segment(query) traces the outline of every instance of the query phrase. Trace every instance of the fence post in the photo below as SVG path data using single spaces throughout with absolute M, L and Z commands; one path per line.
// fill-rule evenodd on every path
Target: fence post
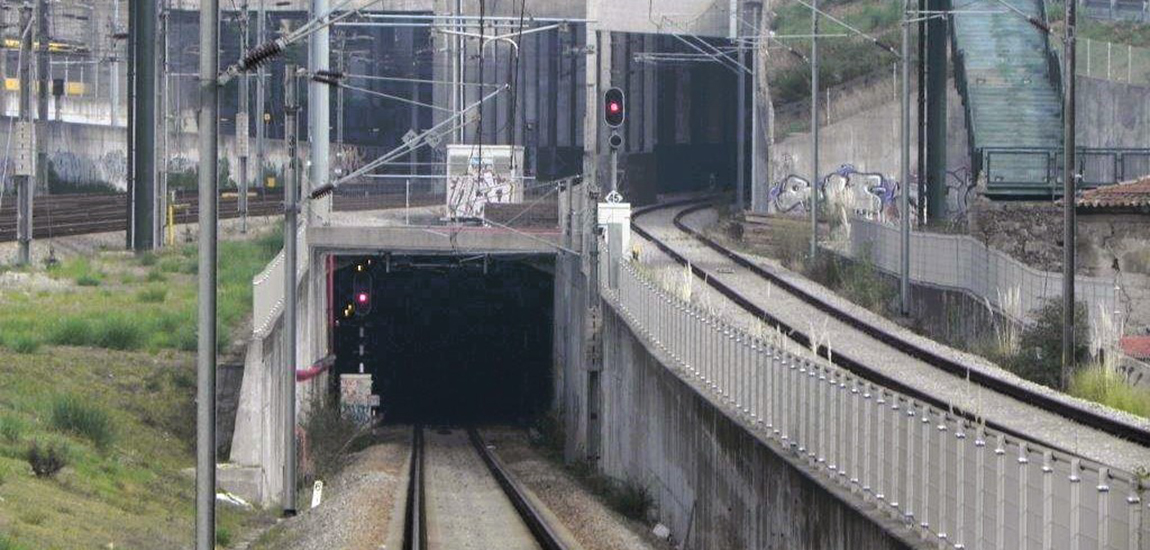
M 996 543 L 996 548 L 1006 548 L 1005 543 L 1006 503 L 1005 496 L 1006 468 L 1006 460 L 1005 437 L 999 433 L 997 440 L 997 445 L 994 451 L 996 456 L 996 480 L 995 503 L 996 533 L 995 537 Z
M 976 456 L 975 503 L 975 548 L 983 548 L 985 537 L 985 480 L 986 476 L 985 467 L 986 444 L 984 427 L 978 426 L 974 443 Z
M 1110 546 L 1110 531 L 1109 526 L 1110 520 L 1109 491 L 1110 493 L 1109 478 L 1109 468 L 1105 467 L 1100 467 L 1098 477 L 1098 483 L 1096 487 L 1098 494 L 1098 509 L 1097 513 L 1098 537 L 1098 548 L 1102 550 L 1107 550 Z
M 816 463 L 825 466 L 829 461 L 829 445 L 830 435 L 828 432 L 833 428 L 827 413 L 830 407 L 830 391 L 828 374 L 825 369 L 821 368 L 817 378 L 816 391 L 818 400 L 818 404 L 817 408 L 820 427 L 818 430 L 818 445 Z
M 1142 516 L 1140 491 L 1141 491 L 1140 481 L 1136 479 L 1131 481 L 1130 491 L 1126 499 L 1128 510 L 1128 547 L 1132 550 L 1142 550 Z
M 890 479 L 890 505 L 896 517 L 899 513 L 900 507 L 899 484 L 900 460 L 902 453 L 901 443 L 902 439 L 898 428 L 901 415 L 901 409 L 899 403 L 899 399 L 897 395 L 891 395 L 891 409 L 890 432 L 894 440 L 891 458 L 892 463 Z
M 1027 444 L 1023 441 L 1019 446 L 1019 455 L 1017 459 L 1019 471 L 1019 505 L 1018 510 L 1019 532 L 1019 542 L 1018 546 L 1021 550 L 1025 550 L 1029 546 L 1028 535 L 1028 475 L 1029 471 L 1028 467 L 1029 461 Z
M 916 415 L 913 402 L 908 402 L 906 414 L 906 460 L 905 468 L 906 472 L 904 485 L 906 496 L 904 500 L 904 517 L 909 527 L 913 528 L 915 522 L 914 507 L 915 480 L 914 469 L 915 471 L 914 450 L 914 435 L 916 423 Z
M 948 514 L 947 481 L 949 477 L 949 473 L 946 449 L 949 438 L 947 434 L 947 419 L 945 413 L 941 413 L 937 428 L 938 436 L 938 459 L 940 470 L 938 478 L 938 524 L 936 528 L 940 542 L 948 541 Z
M 1081 503 L 1080 494 L 1081 486 L 1079 473 L 1081 470 L 1081 464 L 1080 459 L 1074 457 L 1071 461 L 1070 473 L 1068 477 L 1068 482 L 1070 486 L 1070 525 L 1069 530 L 1070 546 L 1070 550 L 1080 550 L 1081 520 Z
M 956 426 L 955 437 L 957 476 L 957 482 L 956 509 L 957 515 L 954 532 L 954 538 L 955 548 L 965 548 L 966 520 L 965 477 L 966 473 L 965 460 L 965 443 L 966 435 L 961 419 Z
M 929 483 L 930 475 L 930 437 L 932 425 L 929 409 L 924 408 L 920 423 L 922 455 L 921 460 L 921 485 L 922 503 L 920 521 L 921 533 L 924 539 L 930 535 L 930 510 L 929 506 L 930 496 L 930 487 Z
M 1053 533 L 1054 521 L 1053 517 L 1054 497 L 1053 483 L 1054 479 L 1053 457 L 1051 451 L 1045 451 L 1043 454 L 1043 464 L 1042 468 L 1043 476 L 1043 548 L 1053 548 Z
M 872 492 L 871 478 L 872 474 L 872 438 L 871 427 L 873 415 L 872 414 L 872 395 L 867 387 L 864 387 L 862 409 L 862 417 L 863 427 L 862 431 L 863 443 L 862 447 L 863 459 L 861 481 L 864 498 L 869 499 Z
M 880 388 L 876 397 L 875 405 L 876 441 L 875 448 L 877 467 L 876 480 L 873 486 L 875 495 L 875 499 L 881 503 L 885 502 L 887 496 L 884 492 L 885 470 L 885 455 L 884 422 L 886 405 L 886 401 Z

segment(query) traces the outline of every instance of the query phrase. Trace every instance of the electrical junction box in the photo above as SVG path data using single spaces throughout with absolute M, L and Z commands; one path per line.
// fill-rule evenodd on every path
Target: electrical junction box
M 610 231 L 606 227 L 611 224 L 619 224 L 621 227 L 622 242 L 619 250 L 626 251 L 630 250 L 631 228 L 630 230 L 631 212 L 631 207 L 630 203 L 618 202 L 602 202 L 598 204 L 598 222 L 603 232 L 605 238 L 609 238 Z

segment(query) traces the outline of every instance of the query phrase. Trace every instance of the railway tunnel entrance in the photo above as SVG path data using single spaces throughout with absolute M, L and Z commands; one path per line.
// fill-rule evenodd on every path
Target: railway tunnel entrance
M 339 256 L 332 270 L 332 347 L 336 356 L 333 392 L 347 393 L 347 380 L 357 379 L 362 388 L 370 383 L 371 393 L 378 396 L 377 414 L 387 423 L 416 423 L 460 425 L 522 422 L 549 408 L 552 390 L 553 259 L 542 255 L 398 256 Z

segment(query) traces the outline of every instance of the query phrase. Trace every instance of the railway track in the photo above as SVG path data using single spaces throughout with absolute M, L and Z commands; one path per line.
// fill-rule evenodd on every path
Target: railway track
M 107 194 L 48 195 L 35 197 L 33 215 L 33 239 L 41 239 L 96 233 L 123 231 L 127 230 L 127 194 Z M 338 211 L 359 211 L 402 207 L 408 204 L 413 207 L 440 204 L 443 197 L 433 196 L 405 197 L 404 193 L 368 194 L 367 195 L 349 194 L 335 196 L 333 208 Z M 283 192 L 259 190 L 249 196 L 248 216 L 272 216 L 282 213 Z M 17 212 L 14 197 L 6 196 L 0 209 L 0 242 L 16 241 Z M 181 193 L 176 196 L 175 222 L 179 224 L 196 223 L 198 215 L 198 197 L 193 193 Z M 218 205 L 220 219 L 240 218 L 238 200 L 234 192 L 222 193 Z
M 412 457 L 405 513 L 403 550 L 434 550 L 462 548 L 484 548 L 566 550 L 566 546 L 520 487 L 486 445 L 477 429 L 468 429 L 465 434 L 459 430 L 443 430 L 432 433 L 430 446 L 422 426 L 416 426 L 413 431 Z M 490 489 L 497 485 L 498 496 L 492 495 Z M 466 529 L 466 533 L 453 532 Z
M 794 341 L 805 348 L 810 348 L 812 339 L 806 332 L 770 313 L 724 282 L 722 274 L 690 262 L 670 245 L 640 226 L 637 220 L 644 216 L 661 210 L 679 208 L 672 221 L 675 229 L 735 264 L 799 300 L 820 314 L 825 315 L 910 358 L 1031 406 L 1071 420 L 1099 431 L 1150 448 L 1150 430 L 1087 408 L 1069 399 L 1060 399 L 968 367 L 857 316 L 792 283 L 686 224 L 683 218 L 712 206 L 712 198 L 694 198 L 637 208 L 632 218 L 632 231 L 649 241 L 679 265 L 689 266 L 692 272 L 717 292 L 748 312 L 770 324 L 778 327 Z M 950 410 L 972 421 L 984 419 L 974 411 L 964 410 L 851 357 L 851 352 L 836 349 L 832 355 L 832 362 L 856 375 L 940 409 Z M 1024 434 L 1000 423 L 987 422 L 991 428 L 1021 439 L 1035 440 L 1034 434 Z M 825 357 L 829 354 L 826 346 L 821 344 L 817 346 L 818 354 Z M 1066 447 L 1042 441 L 1049 447 L 1070 452 Z

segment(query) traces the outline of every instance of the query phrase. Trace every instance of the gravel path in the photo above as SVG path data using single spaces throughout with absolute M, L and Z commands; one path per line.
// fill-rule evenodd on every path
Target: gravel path
M 388 539 L 393 512 L 404 499 L 403 489 L 410 452 L 411 428 L 401 427 L 386 427 L 377 432 L 378 443 L 352 456 L 350 464 L 325 487 L 323 501 L 319 507 L 301 512 L 297 517 L 283 522 L 252 549 L 297 550 L 381 550 L 387 548 L 384 541 Z
M 472 446 L 465 430 L 441 430 L 427 429 L 425 433 L 424 473 L 428 546 L 432 550 L 538 550 L 538 546 L 498 484 Z
M 672 208 L 651 213 L 638 219 L 639 225 L 672 247 L 694 264 L 706 270 L 755 303 L 792 326 L 808 331 L 822 339 L 830 339 L 833 348 L 885 374 L 967 410 L 980 411 L 991 421 L 1004 425 L 1103 464 L 1128 471 L 1150 464 L 1150 450 L 1078 424 L 1059 416 L 969 384 L 964 379 L 947 374 L 876 341 L 814 309 L 800 300 L 781 291 L 752 273 L 683 234 L 671 222 L 681 208 Z M 780 267 L 774 262 L 756 259 L 759 264 L 807 288 L 817 289 L 821 297 L 839 307 L 905 336 L 903 329 L 846 301 L 832 292 Z M 705 293 L 705 300 L 718 313 L 744 326 L 754 326 L 757 322 L 751 315 L 717 293 Z M 1026 383 L 987 362 L 933 342 L 925 341 L 931 350 L 950 355 L 974 368 L 996 370 L 996 375 Z M 715 210 L 707 209 L 686 217 L 684 221 L 693 228 L 702 229 L 717 219 Z M 674 265 L 649 242 L 643 249 L 645 262 L 663 266 Z M 926 340 L 916 336 L 918 344 Z M 1051 392 L 1040 387 L 1038 391 Z
M 483 429 L 484 439 L 494 450 L 504 465 L 517 480 L 534 494 L 566 528 L 584 550 L 670 550 L 673 546 L 654 537 L 647 526 L 626 518 L 610 509 L 559 464 L 545 457 L 529 444 L 528 434 L 522 430 L 510 428 Z

